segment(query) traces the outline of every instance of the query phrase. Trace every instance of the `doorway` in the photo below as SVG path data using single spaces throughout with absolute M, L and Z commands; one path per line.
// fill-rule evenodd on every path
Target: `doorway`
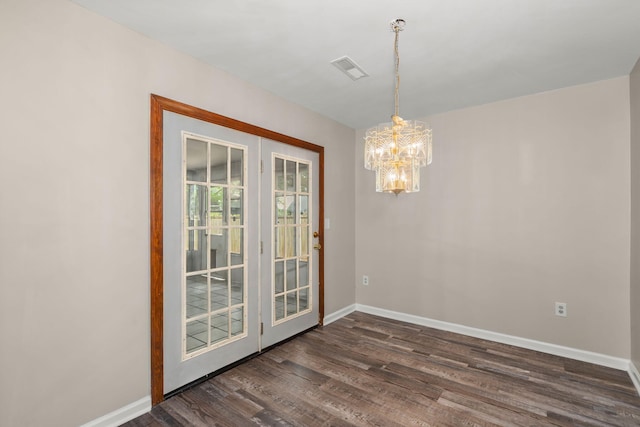
M 260 128 L 152 94 L 151 101 L 151 333 L 152 403 L 160 403 L 166 393 L 322 322 L 323 314 L 323 254 L 322 243 L 323 203 L 323 147 Z

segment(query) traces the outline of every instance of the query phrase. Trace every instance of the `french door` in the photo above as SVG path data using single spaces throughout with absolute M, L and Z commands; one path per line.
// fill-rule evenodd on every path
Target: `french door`
M 262 296 L 261 301 L 262 327 L 261 347 L 265 348 L 316 325 L 318 321 L 319 246 L 317 242 L 319 218 L 318 211 L 318 154 L 309 151 L 268 140 L 263 140 L 262 149 L 263 174 L 261 200 L 261 239 L 263 243 L 261 270 Z
M 163 183 L 163 281 L 164 285 L 163 310 L 163 390 L 165 394 L 318 324 L 319 318 L 319 260 L 316 239 L 319 221 L 319 170 L 318 153 L 169 112 L 164 112 Z

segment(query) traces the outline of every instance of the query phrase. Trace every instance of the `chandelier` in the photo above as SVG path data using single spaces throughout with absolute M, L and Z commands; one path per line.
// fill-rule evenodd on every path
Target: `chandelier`
M 404 29 L 405 21 L 401 19 L 396 19 L 390 23 L 392 30 L 395 34 L 394 48 L 395 60 L 395 86 L 394 99 L 395 107 L 391 122 L 380 124 L 367 130 L 365 137 L 364 165 L 366 169 L 375 171 L 376 177 L 376 192 L 387 192 L 396 194 L 420 191 L 420 168 L 432 163 L 432 135 L 431 130 L 424 122 L 402 119 L 399 115 L 399 87 L 400 83 L 398 42 L 399 32 Z

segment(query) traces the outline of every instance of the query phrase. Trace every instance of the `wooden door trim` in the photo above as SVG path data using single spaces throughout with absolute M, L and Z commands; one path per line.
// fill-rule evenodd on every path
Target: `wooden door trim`
M 312 151 L 319 154 L 319 224 L 324 224 L 324 147 L 208 111 L 157 95 L 152 94 L 150 113 L 150 320 L 151 348 L 150 352 L 151 362 L 151 393 L 152 405 L 158 404 L 164 399 L 163 384 L 163 293 L 164 289 L 163 274 L 163 112 L 168 111 L 207 122 Z M 319 254 L 319 324 L 322 326 L 324 315 L 324 230 L 318 230 L 320 247 Z

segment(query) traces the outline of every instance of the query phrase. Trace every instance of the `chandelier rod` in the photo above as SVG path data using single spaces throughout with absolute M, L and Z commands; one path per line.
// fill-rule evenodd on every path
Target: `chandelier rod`
M 391 22 L 391 27 L 395 34 L 394 46 L 395 64 L 395 81 L 394 104 L 395 102 L 394 116 L 399 116 L 399 90 L 400 82 L 399 67 L 400 63 L 399 50 L 398 46 L 399 44 L 399 32 L 404 29 L 405 21 L 399 18 Z

